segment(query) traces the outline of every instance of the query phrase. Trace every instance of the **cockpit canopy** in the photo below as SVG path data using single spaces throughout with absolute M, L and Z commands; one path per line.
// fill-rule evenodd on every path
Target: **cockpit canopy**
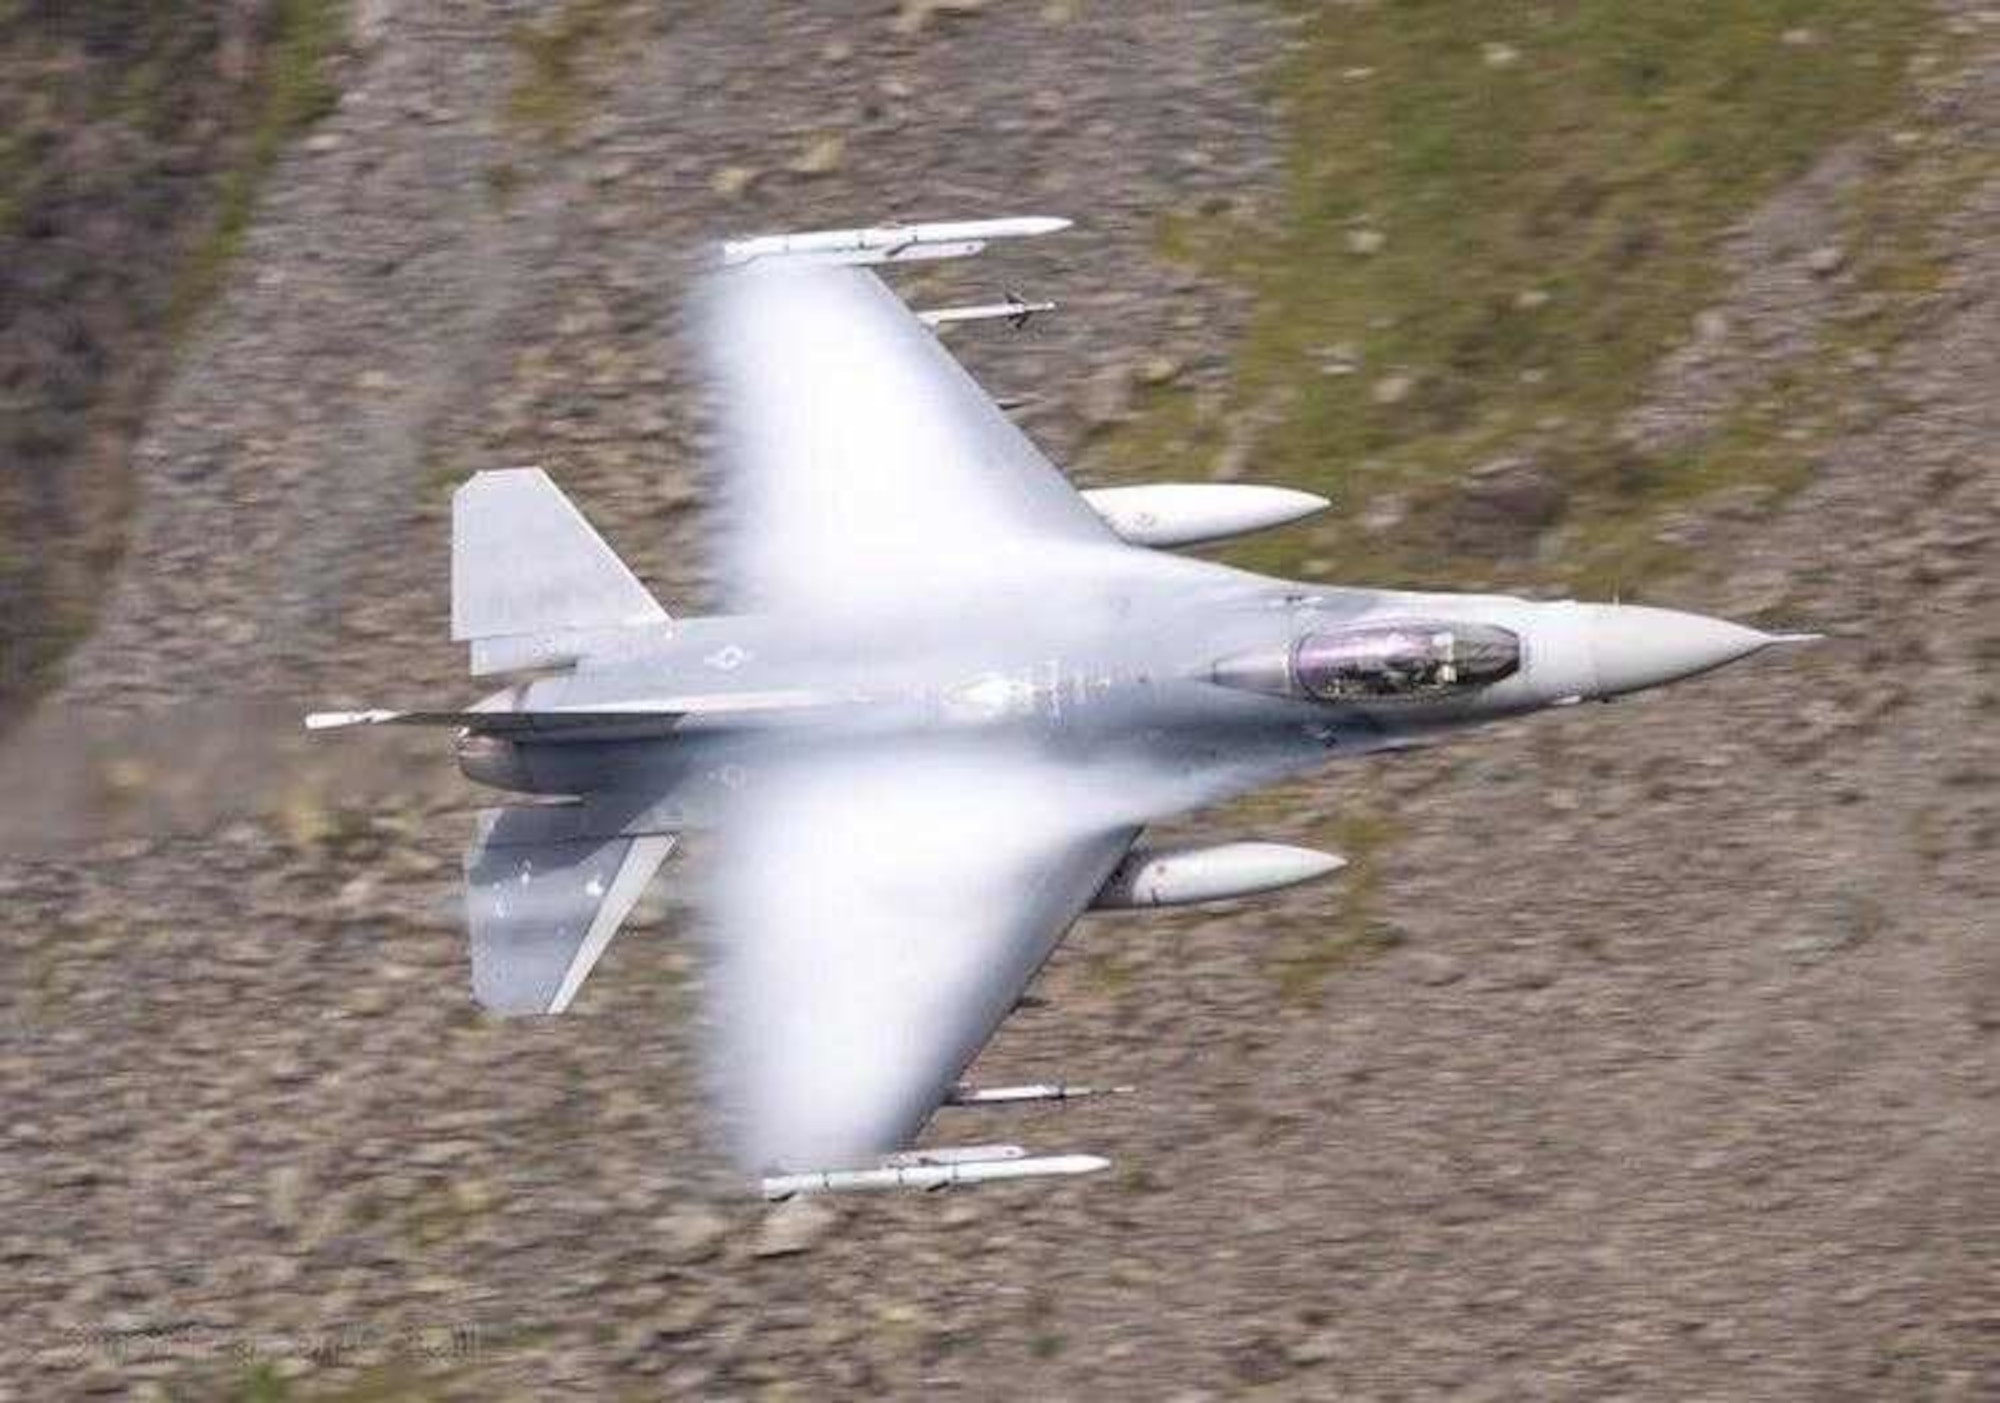
M 1418 697 L 1482 687 L 1507 677 L 1520 667 L 1519 637 L 1505 629 L 1485 624 L 1419 623 L 1364 626 L 1302 637 L 1293 647 L 1290 671 L 1299 692 L 1323 701 L 1353 702 Z
M 1235 656 L 1217 663 L 1213 680 L 1225 686 L 1334 703 L 1369 704 L 1449 696 L 1489 685 L 1515 673 L 1520 666 L 1521 642 L 1513 632 L 1493 625 L 1459 622 L 1405 621 L 1361 625 L 1302 636 L 1286 650 Z

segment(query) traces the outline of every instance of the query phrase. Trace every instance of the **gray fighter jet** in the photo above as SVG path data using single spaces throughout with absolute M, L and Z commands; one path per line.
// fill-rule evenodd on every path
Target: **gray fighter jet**
M 976 252 L 989 239 L 1051 232 L 1064 222 L 1038 219 L 798 234 L 729 244 L 696 319 L 716 394 L 723 489 L 720 616 L 672 619 L 539 469 L 480 472 L 453 499 L 452 638 L 470 645 L 472 675 L 509 683 L 466 710 L 316 714 L 308 725 L 409 724 L 454 727 L 464 774 L 520 799 L 482 814 L 465 866 L 474 994 L 499 1013 L 561 1013 L 683 831 L 712 830 L 716 857 L 705 946 L 715 1097 L 737 1158 L 770 1196 L 1086 1172 L 1106 1162 L 1090 1155 L 1025 1156 L 1012 1146 L 910 1150 L 940 1104 L 988 1105 L 1089 1094 L 1064 1084 L 973 1089 L 959 1079 L 1083 912 L 1245 897 L 1335 871 L 1338 856 L 1256 841 L 1158 851 L 1142 841 L 1147 825 L 1332 761 L 1418 745 L 1478 723 L 1632 693 L 1708 671 L 1792 638 L 1666 609 L 1286 583 L 1162 551 L 1287 521 L 1326 504 L 1311 495 L 1264 487 L 1180 484 L 1078 493 L 941 346 L 935 327 L 1046 308 L 1019 300 L 913 313 L 865 265 Z

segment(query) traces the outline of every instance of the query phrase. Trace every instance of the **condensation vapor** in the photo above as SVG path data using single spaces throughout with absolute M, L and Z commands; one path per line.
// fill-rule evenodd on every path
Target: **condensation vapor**
M 711 892 L 712 1068 L 738 1159 L 751 1170 L 856 1164 L 905 1143 L 994 1028 L 1145 821 L 1196 800 L 1186 781 L 1107 754 L 1021 696 L 1037 659 L 1073 655 L 1116 630 L 1137 596 L 1171 578 L 1181 563 L 1124 546 L 872 274 L 852 268 L 752 269 L 717 276 L 702 292 L 695 321 L 713 386 L 721 449 L 723 586 L 733 606 L 796 622 L 799 654 L 824 660 L 823 673 L 796 682 L 899 701 L 832 712 L 810 729 L 790 726 L 750 765 L 722 825 Z

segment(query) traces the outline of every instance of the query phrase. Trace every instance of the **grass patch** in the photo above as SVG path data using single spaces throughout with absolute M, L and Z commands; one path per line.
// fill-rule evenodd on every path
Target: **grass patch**
M 244 155 L 222 175 L 216 198 L 216 213 L 206 237 L 189 252 L 178 273 L 168 306 L 168 326 L 181 331 L 218 291 L 250 225 L 259 191 L 286 143 L 335 109 L 340 92 L 329 68 L 347 33 L 345 0 L 276 0 L 270 14 L 271 38 L 264 60 L 261 104 L 250 127 Z
M 5 656 L 0 658 L 0 696 L 9 699 L 34 696 L 55 679 L 60 664 L 88 634 L 95 617 L 95 600 L 43 596 L 35 598 L 36 610 L 5 638 Z M 14 579 L 32 578 L 31 568 L 0 559 L 0 588 L 14 589 Z
M 522 183 L 521 171 L 513 163 L 504 161 L 490 164 L 482 169 L 481 178 L 491 204 L 495 210 L 504 211 L 510 207 Z
M 566 140 L 586 106 L 588 93 L 582 65 L 592 49 L 600 47 L 614 35 L 622 6 L 621 0 L 566 0 L 553 15 L 540 23 L 524 22 L 514 27 L 510 36 L 515 55 L 515 75 L 507 97 L 506 112 L 511 122 L 551 142 Z
M 1876 367 L 1920 331 L 1939 304 L 1949 270 L 1939 237 L 1945 223 L 2000 166 L 2000 152 L 1953 143 L 1933 146 L 1888 143 L 1849 195 L 1839 242 L 1848 253 L 1852 285 L 1811 354 L 1783 370 L 1700 441 L 1674 452 L 1647 457 L 1610 455 L 1596 470 L 1622 471 L 1627 479 L 1613 490 L 1600 487 L 1583 498 L 1591 510 L 1573 520 L 1557 576 L 1580 592 L 1606 594 L 1628 580 L 1686 570 L 1695 562 L 1658 532 L 1661 516 L 1726 490 L 1755 492 L 1774 503 L 1811 480 L 1814 460 L 1840 435 L 1861 432 L 1906 407 L 1876 383 Z M 1577 476 L 1588 487 L 1593 477 L 1584 471 Z
M 1333 879 L 1338 885 L 1338 905 L 1324 924 L 1286 934 L 1274 963 L 1281 998 L 1287 1003 L 1309 1003 L 1318 997 L 1330 976 L 1353 961 L 1401 943 L 1402 932 L 1379 917 L 1376 909 L 1383 882 L 1383 862 L 1387 851 L 1399 835 L 1401 829 L 1391 817 L 1362 809 L 1340 818 L 1324 836 L 1324 845 L 1348 859 L 1348 866 Z
M 1845 243 L 1853 252 L 1853 274 L 1862 296 L 1830 337 L 1831 347 L 1851 360 L 1856 352 L 1885 356 L 1920 330 L 1927 306 L 1944 287 L 1949 270 L 1938 237 L 1942 224 L 2000 171 L 2000 153 L 1989 145 L 1927 139 L 1924 132 L 1905 131 L 1906 142 L 1891 142 L 1877 166 L 1851 197 L 1846 214 Z
M 234 1403 L 363 1403 L 426 1403 L 443 1395 L 463 1373 L 457 1366 L 442 1372 L 424 1373 L 407 1360 L 396 1360 L 384 1365 L 367 1368 L 353 1382 L 331 1386 L 309 1378 L 292 1380 L 272 1361 L 260 1361 L 249 1365 L 226 1396 Z
M 12 723 L 55 678 L 60 662 L 94 624 L 101 591 L 116 564 L 134 489 L 123 457 L 182 330 L 219 287 L 249 219 L 255 192 L 285 138 L 331 106 L 335 92 L 324 63 L 344 34 L 343 8 L 333 0 L 277 0 L 257 8 L 253 72 L 244 84 L 217 72 L 228 27 L 217 6 L 170 0 L 153 3 L 24 7 L 0 2 L 0 233 L 25 271 L 1 355 L 16 382 L 0 398 L 0 454 L 11 470 L 0 497 L 0 721 Z
M 1290 4 L 1301 38 L 1275 81 L 1290 138 L 1282 207 L 1272 224 L 1202 209 L 1168 217 L 1157 232 L 1161 254 L 1249 287 L 1255 304 L 1225 403 L 1203 407 L 1189 393 L 1159 395 L 1102 447 L 1103 465 L 1121 477 L 1222 451 L 1229 421 L 1257 424 L 1251 458 L 1260 479 L 1320 490 L 1335 498 L 1341 574 L 1411 580 L 1436 565 L 1435 527 L 1465 470 L 1505 454 L 1525 454 L 1563 486 L 1571 515 L 1651 519 L 1666 505 L 1769 468 L 1764 419 L 1745 417 L 1700 452 L 1638 463 L 1616 448 L 1615 425 L 1640 398 L 1653 368 L 1719 288 L 1718 242 L 1728 227 L 1833 142 L 1897 108 L 1909 59 L 1930 23 L 1894 0 L 1685 0 L 1666 6 L 1618 0 L 1376 0 L 1376 4 Z M 1241 545 L 1231 557 L 1249 568 L 1291 573 L 1315 547 L 1307 532 Z M 1372 498 L 1393 492 L 1409 504 L 1399 528 L 1369 540 L 1350 527 Z
M 1574 473 L 1587 505 L 1570 522 L 1559 559 L 1550 565 L 1551 577 L 1579 596 L 1638 599 L 1643 582 L 1677 573 L 1688 563 L 1683 549 L 1661 531 L 1664 518 L 1729 488 L 1744 494 L 1746 505 L 1768 506 L 1806 484 L 1812 473 L 1812 444 L 1796 434 L 1793 417 L 1806 377 L 1783 373 L 1769 392 L 1733 411 L 1720 426 L 1697 441 L 1668 452 L 1644 454 L 1607 447 L 1601 460 Z
M 10 237 L 17 231 L 26 206 L 25 195 L 35 165 L 27 141 L 22 134 L 14 131 L 0 131 L 0 238 Z

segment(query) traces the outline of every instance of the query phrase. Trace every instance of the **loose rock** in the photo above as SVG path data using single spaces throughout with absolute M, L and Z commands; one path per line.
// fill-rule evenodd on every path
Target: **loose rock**
M 838 1220 L 837 1211 L 812 1197 L 802 1197 L 779 1205 L 767 1212 L 752 1248 L 753 1255 L 761 1259 L 801 1254 L 810 1251 L 824 1239 Z

